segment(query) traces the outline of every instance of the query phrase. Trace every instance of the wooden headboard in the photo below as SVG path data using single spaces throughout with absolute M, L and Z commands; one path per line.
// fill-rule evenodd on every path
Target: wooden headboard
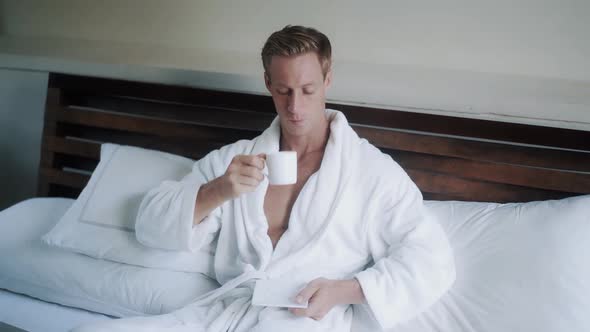
M 225 92 L 185 87 L 58 74 L 50 74 L 42 144 L 38 191 L 39 196 L 59 196 L 76 197 L 89 179 L 89 174 L 98 164 L 101 142 L 111 142 L 161 150 L 197 159 L 214 149 L 243 138 L 252 138 L 260 134 L 271 122 L 275 115 L 271 98 L 267 96 Z M 328 104 L 329 108 L 343 111 L 357 133 L 391 156 L 406 170 L 422 191 L 426 199 L 507 202 L 542 200 L 590 193 L 590 132 L 442 116 L 346 105 Z

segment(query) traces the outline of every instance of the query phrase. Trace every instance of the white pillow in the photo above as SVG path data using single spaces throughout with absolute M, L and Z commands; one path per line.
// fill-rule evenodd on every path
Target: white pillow
M 457 280 L 451 289 L 437 304 L 415 319 L 389 331 L 394 332 L 420 331 L 463 332 L 534 331 L 538 332 L 561 331 L 590 331 L 590 261 L 586 255 L 590 252 L 590 195 L 566 199 L 525 203 L 502 204 L 463 202 L 426 202 L 427 206 L 436 214 L 447 233 L 456 258 Z M 357 319 L 354 332 L 373 331 Z
M 43 239 L 48 244 L 88 255 L 94 257 L 134 265 L 178 271 L 205 273 L 210 276 L 214 276 L 213 267 L 212 246 L 205 246 L 199 251 L 194 252 L 182 251 L 171 251 L 146 247 L 136 240 L 134 227 L 138 207 L 145 193 L 165 180 L 179 180 L 190 172 L 194 161 L 186 158 L 162 152 L 134 147 L 111 144 L 103 144 L 101 148 L 101 158 L 89 182 L 75 202 L 59 222 Z
M 215 281 L 200 273 L 188 273 L 146 268 L 102 260 L 48 246 L 40 240 L 40 236 L 49 230 L 72 204 L 74 200 L 61 198 L 38 198 L 24 201 L 0 212 L 0 288 L 34 297 L 43 300 L 119 317 L 161 314 L 170 312 L 191 303 L 197 297 L 219 286 Z

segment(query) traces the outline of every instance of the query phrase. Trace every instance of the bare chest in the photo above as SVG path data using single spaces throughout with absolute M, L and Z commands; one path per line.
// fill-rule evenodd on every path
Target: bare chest
M 316 166 L 303 164 L 298 166 L 298 176 L 297 183 L 292 185 L 274 186 L 269 186 L 266 193 L 264 203 L 264 211 L 269 225 L 268 230 L 268 234 L 272 242 L 274 248 L 284 232 L 288 229 L 289 223 L 289 219 L 293 206 L 303 187 L 309 178 L 319 167 L 319 165 Z

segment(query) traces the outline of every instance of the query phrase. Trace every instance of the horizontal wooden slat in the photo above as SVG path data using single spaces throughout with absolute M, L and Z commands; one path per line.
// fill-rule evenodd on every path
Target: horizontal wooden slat
M 65 154 L 70 154 L 83 157 L 86 157 L 98 160 L 100 157 L 100 144 L 76 140 L 53 136 L 45 136 L 43 139 L 44 144 L 44 148 L 49 150 L 53 152 L 57 152 Z
M 561 198 L 574 195 L 575 194 L 554 191 L 550 191 L 502 184 L 483 182 L 474 180 L 470 180 L 443 174 L 439 174 L 420 170 L 406 169 L 408 174 L 425 195 L 425 197 L 434 197 L 468 201 L 497 202 L 501 203 L 510 202 L 520 202 Z
M 436 134 L 469 137 L 483 139 L 505 141 L 516 143 L 552 147 L 590 151 L 590 132 L 578 130 L 528 125 L 522 124 L 454 117 L 420 113 L 416 113 L 356 106 L 328 104 L 328 107 L 338 109 L 345 113 L 350 123 L 381 127 L 418 131 Z
M 472 201 L 516 202 L 523 201 L 551 199 L 561 198 L 571 195 L 566 193 L 541 190 L 536 190 L 522 187 L 489 183 L 458 178 L 442 174 L 436 174 L 419 170 L 406 169 L 408 173 L 424 193 L 426 198 L 431 197 Z M 48 184 L 57 184 L 82 190 L 89 180 L 89 176 L 81 174 L 52 169 L 47 169 L 43 168 L 41 172 Z
M 256 131 L 222 128 L 216 128 L 179 122 L 139 117 L 121 114 L 100 112 L 82 109 L 71 108 L 66 109 L 61 108 L 54 110 L 59 122 L 126 131 L 160 136 L 165 137 L 179 137 L 201 139 L 210 139 L 224 141 L 251 138 L 257 136 L 260 132 Z
M 79 162 L 68 163 L 67 156 L 82 157 L 93 159 L 98 161 L 100 157 L 100 147 L 101 143 L 97 142 L 86 142 L 73 139 L 69 139 L 58 137 L 45 137 L 46 144 L 48 149 L 58 154 L 61 161 L 57 163 L 57 166 L 65 166 L 74 167 L 79 166 Z M 143 141 L 131 142 L 136 144 L 130 144 L 124 141 L 111 140 L 109 143 L 137 146 L 143 148 L 161 151 L 183 156 L 196 160 L 200 159 L 213 150 L 219 148 L 208 144 L 192 144 L 188 142 L 184 144 L 174 141 L 168 141 L 155 137 L 154 141 Z
M 77 139 L 96 141 L 101 143 L 110 142 L 121 144 L 134 145 L 144 142 L 149 142 L 157 140 L 162 140 L 171 139 L 182 140 L 182 139 L 193 142 L 202 142 L 202 140 L 195 138 L 185 138 L 163 137 L 155 135 L 108 128 L 103 128 L 83 125 L 64 123 L 59 123 L 58 126 L 60 129 L 61 137 L 71 137 Z
M 185 121 L 196 124 L 215 127 L 262 131 L 268 127 L 276 115 L 264 112 L 245 111 L 204 105 L 186 105 L 175 103 L 168 103 L 134 99 L 122 97 L 82 95 L 70 98 L 71 106 L 87 107 L 101 110 L 147 116 L 155 118 L 177 121 Z
M 86 172 L 93 172 L 97 166 L 99 162 L 98 160 L 69 154 L 55 153 L 55 163 L 54 168 L 58 169 L 62 169 L 66 168 L 73 169 Z
M 516 185 L 549 190 L 577 193 L 590 193 L 590 173 L 586 174 L 580 174 L 563 172 L 552 170 L 533 168 L 511 165 L 472 161 L 457 158 L 436 156 L 398 151 L 392 151 L 391 153 L 396 161 L 404 168 L 420 170 L 457 176 L 462 178 L 490 182 Z
M 51 184 L 52 183 L 70 187 L 75 188 L 82 189 L 88 183 L 90 176 L 71 172 L 66 172 L 61 170 L 48 168 L 42 168 L 40 174 L 44 177 L 46 182 Z
M 352 126 L 360 136 L 365 138 L 378 147 L 383 148 L 415 152 L 443 156 L 457 157 L 472 160 L 520 165 L 585 172 L 590 172 L 590 153 L 579 152 L 496 143 L 435 136 L 359 126 Z
M 144 82 L 137 82 L 91 77 L 86 77 L 71 75 L 51 74 L 49 81 L 49 87 L 58 87 L 72 94 L 95 94 L 100 91 L 101 95 L 114 96 L 121 96 L 169 102 L 174 102 L 187 104 L 202 105 L 270 113 L 274 115 L 274 106 L 272 100 L 269 96 L 233 92 L 209 90 L 196 88 Z

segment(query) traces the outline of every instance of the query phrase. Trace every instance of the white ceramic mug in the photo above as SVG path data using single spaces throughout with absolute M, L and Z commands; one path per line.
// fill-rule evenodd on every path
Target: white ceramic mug
M 295 184 L 297 181 L 297 155 L 296 151 L 278 151 L 266 155 L 266 165 L 268 169 L 268 177 L 270 185 L 286 185 Z

